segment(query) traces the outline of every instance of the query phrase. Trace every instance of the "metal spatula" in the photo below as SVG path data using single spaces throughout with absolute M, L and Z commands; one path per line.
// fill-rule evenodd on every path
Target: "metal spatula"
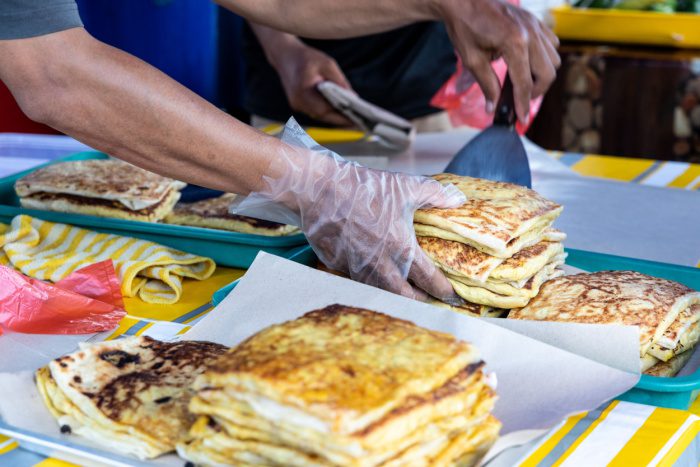
M 454 174 L 514 183 L 531 188 L 531 174 L 528 159 L 522 142 L 515 129 L 516 118 L 512 83 L 510 77 L 506 75 L 494 118 L 492 126 L 483 131 L 458 151 L 446 168 L 445 172 Z

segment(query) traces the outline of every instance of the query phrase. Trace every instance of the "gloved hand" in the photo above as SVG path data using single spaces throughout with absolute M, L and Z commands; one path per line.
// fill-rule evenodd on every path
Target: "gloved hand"
M 294 121 L 290 119 L 281 139 L 290 145 L 273 163 L 261 191 L 250 195 L 232 207 L 232 212 L 300 226 L 320 260 L 332 269 L 346 273 L 353 279 L 416 299 L 428 298 L 424 292 L 449 303 L 461 303 L 451 285 L 417 244 L 413 227 L 413 216 L 416 209 L 427 207 L 455 208 L 465 202 L 465 196 L 454 186 L 444 186 L 436 181 L 423 177 L 370 169 L 345 160 L 314 142 Z

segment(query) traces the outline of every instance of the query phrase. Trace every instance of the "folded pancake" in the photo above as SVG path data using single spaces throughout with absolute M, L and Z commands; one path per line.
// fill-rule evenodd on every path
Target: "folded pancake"
M 659 343 L 654 343 L 649 349 L 648 354 L 663 361 L 667 361 L 679 354 L 694 348 L 697 344 L 700 337 L 700 322 L 695 321 L 695 322 L 684 328 L 680 333 L 679 337 L 675 346 L 671 347 L 667 347 L 663 344 Z M 678 320 L 673 323 L 669 329 L 671 329 L 675 327 Z M 664 334 L 664 338 L 668 333 L 668 332 Z
M 686 351 L 665 362 L 651 357 L 649 359 L 650 364 L 644 365 L 642 369 L 643 373 L 648 375 L 660 377 L 673 377 L 683 368 L 690 359 L 693 353 L 692 351 Z
M 436 299 L 431 299 L 427 302 L 432 305 L 444 308 L 473 317 L 489 317 L 493 318 L 500 317 L 507 314 L 508 310 L 495 308 L 489 306 L 467 302 L 463 305 L 457 306 L 448 304 Z
M 239 389 L 238 398 L 246 402 L 263 404 L 270 409 L 289 408 L 289 415 L 299 413 L 307 417 L 310 425 L 340 433 L 351 433 L 380 418 L 398 404 L 406 395 L 423 392 L 439 387 L 464 367 L 476 361 L 477 353 L 473 347 L 449 335 L 421 328 L 411 323 L 367 310 L 337 305 L 310 312 L 296 320 L 267 328 L 239 345 L 222 358 L 195 382 L 195 390 L 223 385 Z
M 184 187 L 184 183 L 152 173 L 122 161 L 114 159 L 96 159 L 57 163 L 39 169 L 18 180 L 15 184 L 15 190 L 20 199 L 21 205 L 26 208 L 75 213 L 144 221 L 158 221 L 170 212 L 180 197 L 179 191 Z
M 496 282 L 489 280 L 485 282 L 476 281 L 463 277 L 447 274 L 447 277 L 470 287 L 482 288 L 497 294 L 513 297 L 530 298 L 536 296 L 542 284 L 547 281 L 559 276 L 563 275 L 563 270 L 557 268 L 563 264 L 563 261 L 556 261 L 546 265 L 527 280 L 523 285 L 519 287 L 515 284 L 506 282 Z
M 416 234 L 420 236 L 428 236 L 442 238 L 468 244 L 493 256 L 508 258 L 525 247 L 540 242 L 544 232 L 560 214 L 563 208 L 559 205 L 542 197 L 532 190 L 518 185 L 468 177 L 462 177 L 450 174 L 440 174 L 433 177 L 444 184 L 453 184 L 467 196 L 467 202 L 458 208 L 450 209 L 429 208 L 416 211 L 414 218 Z
M 223 434 L 239 443 L 243 440 L 270 446 L 283 446 L 323 461 L 341 465 L 357 464 L 360 459 L 363 465 L 376 465 L 386 461 L 412 446 L 429 442 L 443 437 L 448 433 L 465 430 L 486 420 L 493 407 L 494 399 L 493 391 L 485 384 L 483 374 L 477 370 L 481 367 L 478 365 L 462 372 L 436 391 L 422 396 L 412 396 L 380 420 L 366 428 L 350 435 L 330 436 L 326 433 L 295 424 L 287 419 L 267 419 L 257 415 L 251 406 L 239 403 L 222 391 L 210 390 L 206 396 L 193 398 L 190 408 L 193 413 L 206 414 L 207 425 L 215 424 L 222 428 Z M 208 435 L 200 430 L 206 425 L 201 420 L 190 430 L 195 440 Z
M 484 282 L 491 277 L 504 282 L 527 280 L 548 263 L 555 257 L 564 253 L 563 245 L 557 241 L 543 241 L 525 248 L 508 259 L 498 258 L 483 252 L 467 244 L 435 237 L 419 237 L 417 239 L 420 246 L 437 266 L 446 272 L 456 276 L 462 276 L 475 281 Z M 560 237 L 555 229 L 549 229 L 544 233 L 545 238 L 556 238 Z
M 546 267 L 526 282 L 522 288 L 516 288 L 509 284 L 487 282 L 483 284 L 466 284 L 467 280 L 463 278 L 446 274 L 447 279 L 452 285 L 457 295 L 469 302 L 497 308 L 508 309 L 525 307 L 539 292 L 543 284 L 552 279 L 562 276 L 564 271 L 553 266 Z
M 190 431 L 190 438 L 178 444 L 177 450 L 183 458 L 206 465 L 223 464 L 357 466 L 400 465 L 449 465 L 459 457 L 475 463 L 496 439 L 500 424 L 490 416 L 496 398 L 473 347 L 449 335 L 423 329 L 409 322 L 366 310 L 339 305 L 333 305 L 309 313 L 296 320 L 270 327 L 253 336 L 223 356 L 195 381 L 196 394 L 190 402 L 190 411 L 200 416 Z
M 652 345 L 659 341 L 682 311 L 700 303 L 700 293 L 676 282 L 650 276 L 633 271 L 604 271 L 594 273 L 564 276 L 548 281 L 542 286 L 538 295 L 524 308 L 511 311 L 509 318 L 520 319 L 638 326 L 640 331 L 640 356 L 644 356 Z
M 178 203 L 171 212 L 165 217 L 164 222 L 174 224 L 200 227 L 224 230 L 250 234 L 269 236 L 284 236 L 300 232 L 298 227 L 229 213 L 229 207 L 236 197 L 236 194 L 225 194 L 221 196 L 190 203 Z
M 205 370 L 206 366 L 228 350 L 223 346 L 211 343 L 186 341 L 174 343 L 161 342 L 145 337 L 130 337 L 119 340 L 84 346 L 79 351 L 54 360 L 36 373 L 36 380 L 39 391 L 50 412 L 56 417 L 62 431 L 74 433 L 105 447 L 145 459 L 154 457 L 173 450 L 177 441 L 185 436 L 195 419 L 186 409 L 193 394 L 190 387 L 194 379 Z

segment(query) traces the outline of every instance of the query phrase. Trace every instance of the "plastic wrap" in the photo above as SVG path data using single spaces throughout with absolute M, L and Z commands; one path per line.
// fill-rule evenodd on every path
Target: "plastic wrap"
M 482 129 L 491 125 L 493 121 L 493 115 L 485 112 L 485 97 L 481 89 L 471 76 L 468 70 L 464 68 L 460 59 L 458 58 L 457 70 L 432 98 L 431 105 L 443 109 L 447 112 L 453 127 L 466 126 Z M 507 72 L 507 65 L 503 59 L 499 59 L 491 64 L 500 81 L 502 84 Z M 532 122 L 540 108 L 542 97 L 530 101 L 530 122 Z M 529 127 L 517 121 L 516 128 L 519 134 L 524 134 Z
M 35 334 L 88 334 L 113 329 L 125 315 L 119 280 L 116 275 L 111 260 L 106 260 L 80 269 L 55 284 L 52 284 L 28 277 L 6 266 L 0 266 L 0 326 L 15 332 Z
M 288 144 L 279 153 L 270 170 L 276 177 L 265 177 L 265 187 L 258 193 L 253 193 L 232 207 L 234 213 L 300 226 L 322 262 L 331 269 L 346 273 L 353 279 L 414 298 L 425 298 L 424 294 L 410 285 L 406 279 L 410 279 L 414 285 L 440 299 L 455 302 L 459 301 L 448 281 L 418 246 L 413 228 L 413 216 L 416 209 L 430 206 L 447 208 L 460 206 L 466 199 L 454 185 L 443 186 L 437 181 L 424 177 L 371 169 L 345 160 L 312 140 L 292 118 L 287 124 L 282 135 L 282 141 Z

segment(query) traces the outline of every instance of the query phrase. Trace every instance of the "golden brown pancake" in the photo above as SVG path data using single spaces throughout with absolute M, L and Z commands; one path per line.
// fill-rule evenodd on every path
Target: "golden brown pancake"
M 417 234 L 445 238 L 440 231 L 456 235 L 458 240 L 495 256 L 507 258 L 526 245 L 524 244 L 515 251 L 509 250 L 509 245 L 529 233 L 529 244 L 538 243 L 542 238 L 543 233 L 562 211 L 562 207 L 551 201 L 547 200 L 528 188 L 512 184 L 449 174 L 440 174 L 432 177 L 444 184 L 453 184 L 467 196 L 467 202 L 458 208 L 448 209 L 431 208 L 417 210 L 413 220 L 418 224 L 438 229 L 431 232 L 421 232 L 416 228 Z
M 640 331 L 640 356 L 645 355 L 653 343 L 659 340 L 681 312 L 696 304 L 700 304 L 700 293 L 676 282 L 650 276 L 633 271 L 603 271 L 589 274 L 579 274 L 560 277 L 547 282 L 542 287 L 539 294 L 524 308 L 511 311 L 508 318 L 519 319 L 639 326 Z
M 179 192 L 185 185 L 184 183 L 152 173 L 122 161 L 114 159 L 96 159 L 56 163 L 36 170 L 15 182 L 15 189 L 22 207 L 58 211 L 146 221 L 156 221 L 162 219 L 172 208 L 180 197 Z
M 269 236 L 284 236 L 300 232 L 298 227 L 229 213 L 229 207 L 236 198 L 236 194 L 225 194 L 221 196 L 190 203 L 178 203 L 172 212 L 165 217 L 166 223 L 218 229 L 251 234 Z

